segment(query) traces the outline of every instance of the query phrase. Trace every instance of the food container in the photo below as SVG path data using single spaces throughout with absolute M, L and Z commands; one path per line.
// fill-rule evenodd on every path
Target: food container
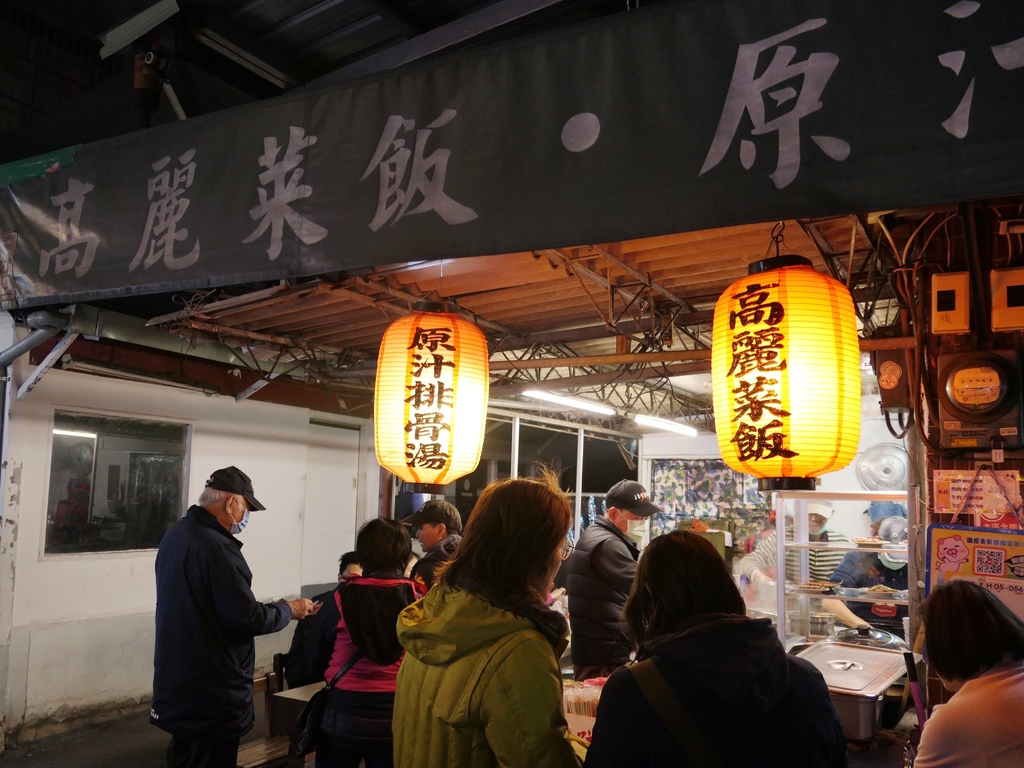
M 566 719 L 568 731 L 587 742 L 591 741 L 597 706 L 603 689 L 604 678 L 598 678 L 593 681 L 589 680 L 581 682 L 567 681 L 563 686 L 563 711 Z
M 834 632 L 836 619 L 834 615 L 830 613 L 811 613 L 809 620 L 809 634 L 812 636 L 825 637 L 830 636 Z
M 823 675 L 847 738 L 851 740 L 871 739 L 877 731 L 882 711 L 884 694 L 889 686 L 905 674 L 905 663 L 902 651 L 836 642 L 820 642 L 796 654 L 814 665 Z
M 565 717 L 568 731 L 579 738 L 589 743 L 592 739 L 593 726 L 596 721 L 595 717 L 566 713 Z
M 799 610 L 791 610 L 786 612 L 788 634 L 804 636 L 808 634 L 806 618 L 803 612 Z

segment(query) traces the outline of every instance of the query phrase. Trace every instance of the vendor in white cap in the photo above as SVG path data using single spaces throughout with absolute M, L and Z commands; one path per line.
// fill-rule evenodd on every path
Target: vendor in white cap
M 740 571 L 750 582 L 773 583 L 776 577 L 777 563 L 777 533 L 773 532 L 760 539 L 755 550 L 740 560 Z M 808 514 L 808 541 L 816 542 L 849 543 L 848 537 L 828 527 L 834 511 L 831 506 L 818 502 L 809 502 L 807 506 Z M 808 552 L 809 578 L 815 581 L 828 581 L 842 559 L 844 551 L 811 548 Z M 787 553 L 786 578 L 791 581 L 798 581 L 798 552 L 790 549 Z

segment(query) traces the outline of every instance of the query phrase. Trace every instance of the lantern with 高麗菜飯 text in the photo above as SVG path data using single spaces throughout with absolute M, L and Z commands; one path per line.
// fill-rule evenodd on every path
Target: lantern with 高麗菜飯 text
M 414 486 L 443 486 L 475 470 L 481 454 L 487 407 L 489 358 L 486 338 L 479 328 L 442 304 L 419 301 L 411 313 L 393 322 L 386 330 L 379 350 L 374 398 L 374 431 L 376 456 L 381 465 Z
M 841 283 L 814 270 L 809 260 L 799 256 L 777 256 L 752 264 L 749 275 L 733 283 L 719 298 L 714 313 L 712 368 L 715 419 L 720 452 L 728 467 L 759 478 L 759 490 L 813 490 L 817 476 L 842 469 L 852 461 L 859 443 L 861 388 L 859 343 L 851 294 Z

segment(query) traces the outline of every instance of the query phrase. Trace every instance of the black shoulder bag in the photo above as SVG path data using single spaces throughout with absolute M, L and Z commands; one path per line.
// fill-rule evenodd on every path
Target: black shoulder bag
M 681 748 L 683 752 L 697 768 L 721 768 L 722 762 L 717 752 L 703 735 L 696 724 L 671 690 L 650 658 L 628 668 L 646 698 Z
M 336 684 L 340 678 L 348 672 L 363 655 L 362 650 L 357 650 L 325 687 L 315 692 L 312 697 L 308 700 L 296 721 L 296 738 L 293 751 L 296 756 L 304 756 L 314 750 L 316 741 L 328 700 L 329 692 Z

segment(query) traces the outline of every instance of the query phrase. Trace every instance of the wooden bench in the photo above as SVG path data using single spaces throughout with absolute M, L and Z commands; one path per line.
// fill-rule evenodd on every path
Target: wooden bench
M 289 739 L 285 735 L 267 738 L 261 738 L 245 743 L 239 747 L 236 768 L 260 768 L 283 767 L 289 765 Z
M 278 689 L 277 676 L 272 671 L 265 676 L 253 680 L 253 695 L 264 694 L 264 734 L 262 738 L 258 738 L 240 745 L 235 768 L 272 768 L 289 765 L 289 737 L 285 735 L 275 735 L 272 719 L 272 703 L 273 695 Z

